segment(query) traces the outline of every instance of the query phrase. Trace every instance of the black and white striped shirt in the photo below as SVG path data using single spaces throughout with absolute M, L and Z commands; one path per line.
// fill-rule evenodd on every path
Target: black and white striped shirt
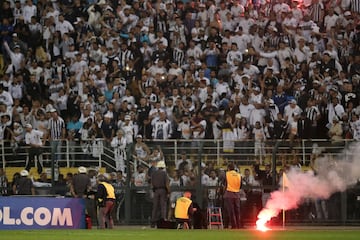
M 120 51 L 119 56 L 120 64 L 120 68 L 123 69 L 125 68 L 128 60 L 133 59 L 133 55 L 131 51 L 127 49 L 128 50 L 122 51 Z
M 165 20 L 160 20 L 160 18 L 157 22 L 157 28 L 156 28 L 159 33 L 160 31 L 164 33 L 164 34 L 168 32 L 168 28 L 167 23 Z
M 65 124 L 64 120 L 60 117 L 56 120 L 53 118 L 49 119 L 49 123 L 48 128 L 51 140 L 57 140 L 62 138 L 63 137 L 62 134 L 63 129 L 65 129 Z
M 312 107 L 309 107 L 305 109 L 306 115 L 306 117 L 310 120 L 311 120 L 313 127 L 316 123 L 316 121 L 318 117 L 320 114 L 320 113 L 319 109 L 315 106 L 310 106 Z
M 323 20 L 322 17 L 323 19 L 322 13 L 324 10 L 324 5 L 320 2 L 318 3 L 312 4 L 311 8 L 311 12 L 312 20 L 317 23 L 320 22 L 324 21 Z
M 178 48 L 174 48 L 173 53 L 173 59 L 178 65 L 179 66 L 181 67 L 184 63 L 185 57 L 185 52 L 182 50 Z
M 279 36 L 269 36 L 268 41 L 269 46 L 274 49 L 277 49 L 278 47 L 278 45 L 280 41 L 281 40 Z
M 356 13 L 360 13 L 360 0 L 350 0 L 350 3 L 351 11 Z

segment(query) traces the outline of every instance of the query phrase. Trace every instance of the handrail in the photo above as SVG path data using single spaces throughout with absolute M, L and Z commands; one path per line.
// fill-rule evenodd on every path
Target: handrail
M 2 166 L 4 170 L 6 163 L 5 159 L 5 155 L 4 152 L 5 154 L 4 147 L 4 141 L 2 140 L 0 144 L 1 144 L 1 148 L 2 154 L 3 152 L 1 159 L 2 157 Z
M 250 140 L 242 141 L 234 140 L 234 151 L 233 155 L 227 153 L 223 153 L 223 144 L 225 140 L 220 139 L 216 140 L 205 139 L 200 141 L 204 143 L 202 158 L 214 160 L 219 167 L 221 164 L 221 158 L 229 156 L 235 157 L 235 160 L 241 164 L 249 162 L 237 159 L 242 157 L 254 158 L 254 141 Z M 92 157 L 83 159 L 78 156 L 86 156 L 82 150 L 79 139 L 75 139 L 76 145 L 70 147 L 70 142 L 67 140 L 61 140 L 63 143 L 60 162 L 65 162 L 66 167 L 70 167 L 72 160 L 76 163 L 87 162 L 96 162 L 99 167 L 105 166 L 111 169 L 115 169 L 114 149 L 111 147 L 107 147 L 103 144 L 101 153 L 95 159 L 90 152 L 86 154 Z M 298 157 L 301 161 L 303 165 L 307 164 L 313 148 L 313 144 L 316 143 L 321 147 L 325 147 L 329 152 L 338 151 L 349 146 L 354 140 L 345 138 L 339 146 L 332 145 L 330 140 L 326 139 L 313 139 L 309 140 L 303 139 L 294 141 L 293 146 L 295 153 L 288 151 L 290 140 L 283 140 L 279 147 L 279 154 L 286 158 L 294 156 Z M 166 161 L 170 163 L 178 162 L 179 154 L 183 148 L 183 143 L 187 143 L 191 145 L 186 150 L 187 154 L 196 160 L 200 149 L 191 146 L 192 140 L 175 139 L 159 140 L 149 140 L 145 139 L 144 142 L 149 145 L 161 145 L 166 155 Z M 16 164 L 23 163 L 24 159 L 18 160 L 13 160 L 7 163 L 7 158 L 14 157 L 10 144 L 5 144 L 6 140 L 0 141 L 2 153 L 1 159 L 3 169 L 13 163 Z M 269 156 L 275 140 L 264 141 L 264 148 L 267 157 Z M 26 150 L 29 146 L 21 146 L 22 152 L 17 153 L 19 157 L 24 158 L 28 156 Z M 44 146 L 44 155 L 50 155 L 50 146 Z M 132 154 L 130 154 L 130 162 L 133 166 L 137 165 Z M 104 157 L 114 162 L 113 164 L 104 161 Z M 141 164 L 149 166 L 146 161 L 140 161 Z M 96 139 L 96 141 L 103 141 L 103 139 Z M 75 155 L 75 160 L 70 157 Z M 242 145 L 239 143 L 246 143 L 248 144 Z M 75 149 L 71 153 L 70 149 Z M 349 157 L 347 153 L 344 157 Z M 94 139 L 87 139 L 91 141 Z

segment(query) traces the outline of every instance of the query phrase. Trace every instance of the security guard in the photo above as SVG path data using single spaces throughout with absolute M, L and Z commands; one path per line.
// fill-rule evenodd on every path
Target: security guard
M 169 179 L 166 170 L 166 166 L 165 161 L 159 161 L 156 165 L 158 169 L 154 171 L 151 175 L 151 182 L 154 194 L 153 200 L 152 219 L 151 227 L 155 227 L 159 220 L 165 220 L 167 216 L 167 196 L 170 192 L 169 183 Z
M 105 222 L 106 224 L 107 228 L 112 229 L 114 225 L 112 217 L 112 212 L 114 207 L 115 201 L 115 191 L 113 186 L 109 183 L 110 177 L 109 175 L 105 173 L 106 174 L 100 174 L 98 177 L 98 185 L 96 197 L 98 208 L 98 217 L 100 230 L 105 228 Z
M 84 198 L 89 192 L 91 185 L 91 181 L 89 175 L 87 174 L 87 170 L 85 167 L 81 166 L 78 169 L 78 174 L 74 175 L 70 188 L 70 191 L 73 197 L 74 196 L 76 198 Z
M 29 172 L 25 169 L 20 172 L 20 177 L 15 183 L 14 188 L 14 192 L 19 195 L 35 195 L 35 191 L 32 180 L 27 176 L 29 176 Z
M 226 190 L 224 194 L 224 204 L 228 214 L 231 226 L 232 229 L 236 229 L 241 227 L 240 220 L 240 195 L 241 179 L 241 175 L 237 172 L 235 171 L 235 167 L 233 163 L 228 164 L 228 170 L 226 173 L 226 183 L 225 181 Z
M 179 229 L 179 225 L 183 224 L 183 229 L 189 229 L 190 222 L 194 211 L 196 211 L 196 208 L 193 208 L 193 206 L 191 198 L 191 193 L 189 192 L 185 192 L 183 195 L 183 197 L 178 198 L 176 202 L 175 211 L 175 216 L 176 220 L 179 224 L 178 227 Z

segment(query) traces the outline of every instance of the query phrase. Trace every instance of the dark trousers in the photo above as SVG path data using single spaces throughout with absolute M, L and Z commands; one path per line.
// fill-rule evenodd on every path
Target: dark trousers
M 245 207 L 244 208 L 248 213 L 247 215 L 249 219 L 252 223 L 255 223 L 258 214 L 261 210 L 263 208 L 262 203 L 262 193 L 260 192 L 249 192 L 247 195 L 247 202 Z
M 238 198 L 225 198 L 225 205 L 228 215 L 232 229 L 235 229 L 240 228 L 241 225 L 240 220 L 240 199 Z
M 25 169 L 28 171 L 30 171 L 31 167 L 34 166 L 35 166 L 35 156 L 37 157 L 38 165 L 38 169 L 37 167 L 38 174 L 42 173 L 43 167 L 42 169 L 42 164 L 39 159 L 42 153 L 42 149 L 41 148 L 31 147 L 28 151 L 28 156 L 29 158 L 27 162 L 26 163 Z
M 133 209 L 135 209 L 135 215 L 136 219 L 142 222 L 144 219 L 145 221 L 145 210 L 146 198 L 146 193 L 137 193 L 139 192 L 135 193 L 135 205 Z
M 153 202 L 152 217 L 152 222 L 154 223 L 157 221 L 161 219 L 166 219 L 167 205 L 167 193 L 166 189 L 161 189 L 156 189 L 154 192 Z M 160 213 L 159 211 L 160 209 Z
M 107 227 L 107 228 L 112 229 L 114 225 L 112 215 L 112 213 L 115 203 L 116 202 L 108 200 L 106 201 L 105 202 L 105 206 L 101 207 L 99 207 L 99 214 L 98 216 L 100 230 L 105 228 L 105 222 Z

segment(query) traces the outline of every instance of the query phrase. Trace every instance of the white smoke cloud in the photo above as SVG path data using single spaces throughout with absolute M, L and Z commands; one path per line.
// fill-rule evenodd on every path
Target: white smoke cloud
M 308 171 L 304 172 L 294 168 L 290 169 L 290 171 L 286 173 L 288 179 L 285 191 L 281 188 L 277 191 L 273 192 L 264 209 L 262 209 L 258 216 L 261 223 L 265 223 L 273 217 L 277 216 L 283 209 L 288 210 L 297 208 L 305 199 L 328 199 L 334 192 L 344 191 L 357 183 L 360 177 L 360 142 L 352 145 L 335 159 L 330 156 L 326 156 L 316 159 L 316 174 L 312 171 Z

